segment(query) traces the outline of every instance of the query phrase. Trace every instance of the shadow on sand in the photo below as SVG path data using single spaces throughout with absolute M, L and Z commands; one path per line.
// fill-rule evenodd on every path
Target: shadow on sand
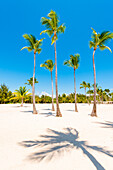
M 107 155 L 111 157 L 113 157 L 113 156 L 110 151 L 108 151 L 101 147 L 96 146 L 92 146 L 88 145 L 86 141 L 80 141 L 79 138 L 79 134 L 77 130 L 72 128 L 65 128 L 63 132 L 59 132 L 54 130 L 48 129 L 47 132 L 48 135 L 43 135 L 41 136 L 42 140 L 41 141 L 35 140 L 24 141 L 18 144 L 27 148 L 32 147 L 36 148 L 37 146 L 38 150 L 40 150 L 40 146 L 43 151 L 39 151 L 34 153 L 30 155 L 29 155 L 28 159 L 34 161 L 42 161 L 45 157 L 47 161 L 49 161 L 55 156 L 57 156 L 61 154 L 65 151 L 69 151 L 68 152 L 74 149 L 81 149 L 84 155 L 86 155 L 90 160 L 93 164 L 97 170 L 105 170 L 105 169 L 98 161 L 88 150 L 88 149 L 103 153 L 103 154 Z M 48 148 L 45 147 L 47 146 Z
M 10 107 L 16 108 L 21 107 L 19 108 L 29 107 L 31 106 L 24 106 L 18 105 L 20 106 L 12 106 Z
M 38 113 L 41 115 L 45 115 L 43 116 L 47 117 L 51 116 L 56 117 L 55 113 L 49 112 L 47 113 Z
M 104 126 L 100 126 L 103 128 L 113 128 L 113 122 L 107 121 L 104 122 L 106 123 L 99 122 L 101 123 L 97 122 L 95 122 Z

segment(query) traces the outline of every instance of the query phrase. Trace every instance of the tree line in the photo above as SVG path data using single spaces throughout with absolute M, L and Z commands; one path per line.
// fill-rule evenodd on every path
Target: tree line
M 3 83 L 0 87 L 0 104 L 6 104 L 17 103 L 21 103 L 21 106 L 23 106 L 23 103 L 32 103 L 32 93 L 29 93 L 29 89 L 28 89 L 24 86 L 25 87 L 21 87 L 17 90 L 15 90 L 15 92 L 10 91 L 8 87 L 4 84 Z M 80 88 L 84 88 L 85 94 L 77 94 L 76 97 L 76 102 L 79 103 L 86 103 L 91 104 L 89 103 L 93 102 L 94 94 L 94 90 L 91 88 L 95 85 L 89 86 L 90 83 L 85 83 L 87 82 L 83 81 L 80 86 Z M 113 103 L 113 92 L 109 92 L 111 91 L 109 89 L 105 89 L 103 90 L 97 83 L 96 85 L 97 92 L 96 99 L 97 103 L 109 103 L 111 100 Z M 75 93 L 65 94 L 64 92 L 63 94 L 58 96 L 58 99 L 59 103 L 75 103 Z M 52 103 L 52 99 L 54 104 L 55 102 L 56 104 L 56 98 L 53 98 L 53 100 L 51 96 L 44 95 L 40 95 L 42 96 L 35 95 L 35 102 L 38 103 Z M 31 83 L 24 83 L 32 86 L 32 80 Z M 29 82 L 34 78 L 31 78 L 27 81 Z M 35 77 L 35 82 L 37 82 L 38 83 L 37 79 Z

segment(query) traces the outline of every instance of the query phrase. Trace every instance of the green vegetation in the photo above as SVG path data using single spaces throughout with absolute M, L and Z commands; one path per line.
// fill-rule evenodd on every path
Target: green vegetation
M 25 88 L 27 87 L 20 87 L 19 90 L 15 90 L 14 94 L 13 92 L 14 96 L 14 98 L 13 96 L 10 100 L 14 99 L 15 101 L 15 99 L 19 100 L 20 98 L 21 102 L 21 106 L 23 106 L 24 99 L 25 100 L 32 94 L 27 92 L 30 91 Z
M 15 92 L 13 93 L 7 89 L 9 88 L 4 84 L 0 86 L 0 104 L 11 103 L 21 103 L 23 106 L 23 102 L 26 103 L 31 103 L 32 94 L 27 92 L 30 91 L 25 88 L 27 87 L 20 87 L 19 90 L 15 90 Z M 109 89 L 105 89 L 103 90 L 100 88 L 98 88 L 96 98 L 97 103 L 102 103 L 100 104 L 106 103 L 110 103 L 111 100 L 113 103 L 113 93 L 111 93 Z M 82 94 L 76 94 L 76 102 L 79 103 L 88 103 L 89 101 L 93 103 L 94 97 L 94 92 L 91 88 L 89 94 L 89 89 L 86 93 L 86 95 Z M 64 93 L 63 94 L 58 96 L 59 103 L 75 103 L 75 93 L 72 93 L 68 95 Z M 52 103 L 52 98 L 50 96 L 44 95 L 40 96 L 40 97 L 36 95 L 35 98 L 36 103 Z M 56 98 L 54 98 L 54 103 L 56 103 Z M 23 96 L 23 100 L 22 102 L 22 98 Z

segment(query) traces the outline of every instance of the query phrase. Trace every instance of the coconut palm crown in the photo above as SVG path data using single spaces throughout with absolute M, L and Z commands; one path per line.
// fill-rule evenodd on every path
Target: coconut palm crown
M 59 21 L 60 23 L 59 18 L 57 15 L 55 11 L 51 10 L 49 14 L 46 16 L 49 18 L 43 17 L 42 16 L 41 20 L 42 25 L 45 25 L 47 29 L 41 32 L 41 35 L 43 33 L 47 33 L 47 34 L 50 38 L 52 35 L 52 40 L 51 38 L 52 44 L 58 39 L 58 34 L 60 33 L 64 33 L 65 29 L 66 28 L 64 24 L 59 25 Z
M 113 33 L 112 33 L 109 31 L 105 31 L 100 34 L 101 33 L 97 33 L 92 27 L 93 33 L 91 39 L 92 37 L 92 42 L 91 40 L 89 44 L 90 48 L 94 48 L 95 51 L 98 47 L 100 50 L 108 49 L 111 53 L 112 52 L 110 48 L 107 46 L 106 47 L 106 42 L 107 42 L 113 38 Z
M 33 86 L 33 77 L 32 77 L 26 81 L 29 81 L 26 83 L 25 84 Z M 34 83 L 39 83 L 35 77 L 34 79 Z
M 41 64 L 40 67 L 43 67 L 49 70 L 49 71 L 53 71 L 53 70 L 55 63 L 54 65 L 52 60 L 47 60 L 43 63 L 45 64 Z
M 80 60 L 80 54 L 76 54 L 74 55 L 70 55 L 70 60 L 65 61 L 64 64 L 65 65 L 69 66 L 67 67 L 72 67 L 76 69 L 78 69 Z
M 27 41 L 29 45 L 30 46 L 26 46 L 21 49 L 21 50 L 26 49 L 30 52 L 33 51 L 34 51 L 35 55 L 36 53 L 40 54 L 40 53 L 42 49 L 41 50 L 42 42 L 44 38 L 39 40 L 35 38 L 36 37 L 31 34 L 24 34 L 23 36 Z

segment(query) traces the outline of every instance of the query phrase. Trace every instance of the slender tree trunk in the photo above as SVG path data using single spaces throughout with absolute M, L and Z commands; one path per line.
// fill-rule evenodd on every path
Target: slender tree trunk
M 37 114 L 36 108 L 35 105 L 35 85 L 34 81 L 35 75 L 35 59 L 36 55 L 35 57 L 36 53 L 35 51 L 34 53 L 34 66 L 33 79 L 33 85 L 32 89 L 33 101 L 33 114 Z
M 51 73 L 51 77 L 52 89 L 52 111 L 55 111 L 54 107 L 54 103 L 53 94 L 53 81 L 52 74 L 52 70 Z
M 58 117 L 62 117 L 62 115 L 60 111 L 58 99 L 58 92 L 57 79 L 57 61 L 56 48 L 56 33 L 54 33 L 55 39 L 54 45 L 55 55 L 55 82 L 56 86 L 55 84 L 56 88 L 56 116 Z
M 96 48 L 95 50 L 94 48 L 93 55 L 93 62 L 94 76 L 94 102 L 93 109 L 91 115 L 92 116 L 96 116 L 97 118 L 96 105 L 96 74 L 95 65 L 94 56 Z
M 23 107 L 23 97 L 22 100 L 21 107 Z
M 74 70 L 74 84 L 75 96 L 75 112 L 78 112 L 76 100 L 76 84 L 75 71 L 75 67 Z
M 90 102 L 91 94 L 89 94 L 89 106 L 90 104 L 91 100 Z M 90 92 L 90 87 L 89 90 Z

